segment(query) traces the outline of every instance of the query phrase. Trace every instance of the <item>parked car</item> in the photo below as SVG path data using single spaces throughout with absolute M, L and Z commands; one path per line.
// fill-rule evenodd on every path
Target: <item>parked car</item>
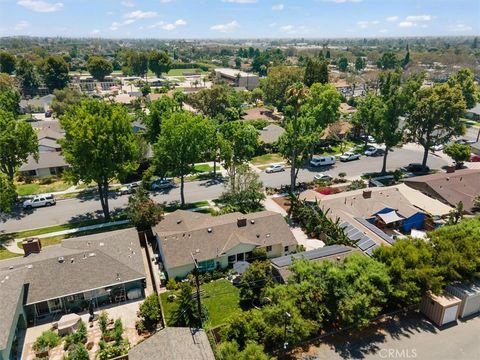
M 403 171 L 410 172 L 415 174 L 424 173 L 428 173 L 430 170 L 428 166 L 423 167 L 421 163 L 411 163 L 406 166 L 407 167 L 402 168 Z
M 285 171 L 285 166 L 280 164 L 274 164 L 276 165 L 272 165 L 266 168 L 265 172 L 268 173 L 272 173 Z
M 367 138 L 368 143 L 376 143 L 376 140 L 372 137 L 374 136 L 369 135 Z
M 152 182 L 151 186 L 151 190 L 155 191 L 162 190 L 170 189 L 174 187 L 175 187 L 175 185 L 172 179 L 160 179 Z
M 116 191 L 117 195 L 121 195 L 132 194 L 135 190 L 137 188 L 141 185 L 140 184 L 139 182 L 133 182 L 135 183 L 126 184 Z
M 310 160 L 310 164 L 312 167 L 316 167 L 323 166 L 331 165 L 335 164 L 336 158 L 335 160 L 335 156 L 317 156 L 319 157 L 314 157 Z
M 49 109 L 45 111 L 45 117 L 48 118 L 52 117 L 53 111 L 52 109 Z
M 24 201 L 22 205 L 24 209 L 28 209 L 47 206 L 52 206 L 56 204 L 56 202 L 55 197 L 51 194 L 45 194 L 43 195 L 38 195 L 28 199 Z
M 371 146 L 373 147 L 368 147 L 366 151 L 365 150 L 364 155 L 369 156 L 374 156 L 378 154 L 380 150 L 381 149 Z
M 433 146 L 432 145 L 431 150 L 435 152 L 436 151 L 440 151 L 444 149 L 444 145 L 442 144 L 438 144 Z
M 360 154 L 355 153 L 351 152 L 347 152 L 345 153 L 339 157 L 340 161 L 345 162 L 349 161 L 356 160 L 360 159 Z
M 474 144 L 475 142 L 474 140 L 462 139 L 457 139 L 455 142 L 455 143 L 465 145 L 470 144 Z
M 470 159 L 471 162 L 480 162 L 480 155 L 472 155 Z
M 319 181 L 328 181 L 332 180 L 332 176 L 323 173 L 319 173 L 314 176 L 314 180 Z

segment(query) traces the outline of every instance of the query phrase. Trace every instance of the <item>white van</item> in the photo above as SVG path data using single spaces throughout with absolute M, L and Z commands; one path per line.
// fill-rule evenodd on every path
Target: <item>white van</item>
M 335 156 L 316 156 L 318 157 L 313 157 L 310 161 L 310 165 L 313 167 L 318 167 L 322 166 L 331 165 L 335 164 L 336 160 Z

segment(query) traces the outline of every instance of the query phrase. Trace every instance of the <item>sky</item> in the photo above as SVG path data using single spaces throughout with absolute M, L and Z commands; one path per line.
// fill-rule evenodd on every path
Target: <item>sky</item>
M 43 36 L 122 38 L 158 38 L 163 39 L 184 38 L 188 39 L 201 38 L 321 38 L 344 37 L 392 37 L 397 36 L 480 35 L 480 0 L 0 0 L 0 36 L 24 35 Z

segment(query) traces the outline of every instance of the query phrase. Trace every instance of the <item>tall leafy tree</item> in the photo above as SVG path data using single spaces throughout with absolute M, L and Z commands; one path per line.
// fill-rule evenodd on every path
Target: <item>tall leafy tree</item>
M 149 62 L 148 54 L 144 52 L 141 52 L 133 51 L 128 54 L 128 66 L 130 70 L 133 75 L 140 76 L 142 77 L 147 75 Z
M 277 66 L 269 68 L 267 77 L 261 81 L 260 86 L 265 95 L 264 101 L 273 105 L 282 111 L 286 105 L 287 96 L 286 98 L 287 89 L 292 85 L 299 82 L 302 82 L 304 77 L 304 71 L 302 68 L 285 66 Z
M 13 88 L 1 91 L 0 92 L 0 109 L 10 112 L 13 114 L 18 114 L 20 109 L 19 107 L 20 99 L 20 93 L 15 89 L 17 88 Z
M 328 64 L 327 62 L 322 60 L 313 58 L 309 58 L 306 65 L 304 79 L 304 84 L 309 87 L 316 83 L 327 84 L 329 79 Z
M 429 150 L 433 145 L 445 143 L 455 136 L 464 134 L 464 128 L 461 117 L 465 109 L 465 103 L 460 88 L 456 87 L 451 87 L 447 84 L 437 84 L 432 87 L 421 89 L 415 94 L 414 98 L 415 106 L 412 112 L 408 115 L 406 124 L 409 131 L 409 136 L 411 140 L 421 145 L 424 149 L 422 164 L 426 168 Z
M 103 81 L 105 77 L 111 74 L 113 69 L 112 63 L 108 60 L 100 56 L 90 56 L 87 62 L 87 69 L 94 79 L 99 81 Z
M 167 96 L 163 96 L 158 99 L 148 104 L 149 113 L 145 116 L 143 116 L 143 120 L 146 126 L 147 130 L 146 134 L 148 141 L 152 144 L 156 143 L 161 130 L 161 124 L 165 119 L 170 117 L 175 110 L 176 105 L 174 99 Z
M 16 65 L 16 61 L 15 56 L 5 51 L 0 51 L 0 73 L 6 73 L 11 75 L 15 71 Z
M 395 69 L 398 65 L 398 60 L 395 54 L 391 52 L 387 52 L 382 55 L 382 56 L 377 62 L 377 67 L 384 70 L 390 70 Z
M 189 96 L 188 101 L 194 108 L 199 110 L 204 115 L 221 122 L 226 121 L 238 120 L 240 118 L 241 104 L 237 95 L 234 90 L 224 85 L 216 85 L 209 89 L 203 89 Z
M 171 69 L 172 61 L 166 52 L 154 50 L 149 53 L 149 67 L 151 71 L 155 73 L 157 77 L 160 77 L 162 73 L 166 73 Z
M 162 121 L 160 134 L 155 145 L 155 161 L 157 165 L 163 173 L 169 173 L 180 178 L 181 205 L 185 205 L 184 184 L 185 176 L 193 171 L 194 164 L 199 161 L 206 150 L 207 120 L 200 116 L 196 116 L 189 112 L 184 111 L 175 113 Z
M 68 107 L 78 104 L 82 100 L 83 94 L 77 89 L 66 88 L 64 89 L 57 89 L 53 91 L 54 98 L 51 104 L 51 108 L 52 108 L 56 116 L 59 117 L 64 114 Z
M 447 82 L 452 86 L 456 85 L 460 87 L 466 104 L 467 109 L 473 108 L 479 100 L 478 92 L 475 86 L 474 81 L 474 76 L 472 71 L 466 68 L 459 70 L 456 74 L 452 74 Z
M 339 59 L 338 64 L 338 69 L 342 72 L 343 72 L 347 71 L 349 63 L 348 64 L 348 59 L 345 57 L 343 57 Z
M 461 168 L 462 167 L 464 162 L 469 160 L 471 155 L 471 146 L 467 144 L 459 144 L 455 143 L 447 146 L 445 146 L 444 151 L 456 164 L 457 168 Z
M 10 179 L 4 174 L 0 172 L 0 215 L 3 213 L 10 213 L 16 197 L 16 190 L 12 180 Z
M 12 113 L 0 109 L 0 171 L 7 175 L 10 180 L 13 180 L 16 169 L 26 161 L 29 155 L 33 155 L 38 160 L 38 143 L 37 136 L 31 125 L 24 121 L 17 121 Z
M 46 86 L 51 91 L 58 89 L 62 89 L 66 87 L 69 81 L 69 74 L 68 76 L 69 69 L 67 64 L 62 57 L 58 56 L 51 55 L 46 58 L 40 62 L 39 69 Z
M 109 184 L 114 179 L 121 179 L 137 168 L 138 146 L 127 111 L 122 105 L 112 104 L 97 100 L 84 100 L 78 104 L 68 108 L 65 113 L 59 120 L 66 133 L 61 143 L 65 159 L 71 166 L 70 174 L 75 182 L 81 180 L 86 183 L 96 182 L 98 189 L 101 204 L 105 219 L 110 221 L 109 197 Z
M 360 100 L 357 107 L 357 111 L 353 117 L 353 123 L 357 126 L 362 129 L 365 137 L 365 141 L 364 146 L 367 147 L 368 143 L 368 136 L 374 133 L 378 125 L 382 120 L 384 116 L 385 107 L 382 101 L 379 97 L 375 95 L 370 91 L 366 96 L 366 97 Z
M 37 71 L 33 63 L 25 58 L 21 58 L 18 62 L 16 70 L 16 77 L 18 78 L 21 87 L 24 93 L 31 94 L 36 94 L 39 86 L 39 79 Z
M 360 71 L 364 69 L 365 67 L 365 60 L 361 57 L 360 56 L 356 58 L 355 65 L 355 69 L 358 71 Z
M 151 228 L 157 224 L 162 218 L 163 212 L 162 208 L 151 199 L 147 190 L 142 187 L 138 187 L 134 193 L 129 197 L 126 212 L 128 217 L 132 224 L 136 227 L 138 231 L 146 231 L 151 233 Z

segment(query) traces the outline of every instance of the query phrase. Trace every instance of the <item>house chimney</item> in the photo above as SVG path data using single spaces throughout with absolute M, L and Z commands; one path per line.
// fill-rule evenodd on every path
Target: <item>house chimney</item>
M 366 198 L 371 198 L 372 191 L 370 190 L 363 190 L 363 198 L 368 199 Z
M 40 253 L 41 251 L 41 244 L 40 239 L 36 238 L 27 238 L 22 241 L 22 245 L 24 250 L 25 257 L 33 253 Z
M 240 227 L 245 227 L 247 224 L 247 219 L 245 218 L 238 218 L 237 221 L 237 226 Z

